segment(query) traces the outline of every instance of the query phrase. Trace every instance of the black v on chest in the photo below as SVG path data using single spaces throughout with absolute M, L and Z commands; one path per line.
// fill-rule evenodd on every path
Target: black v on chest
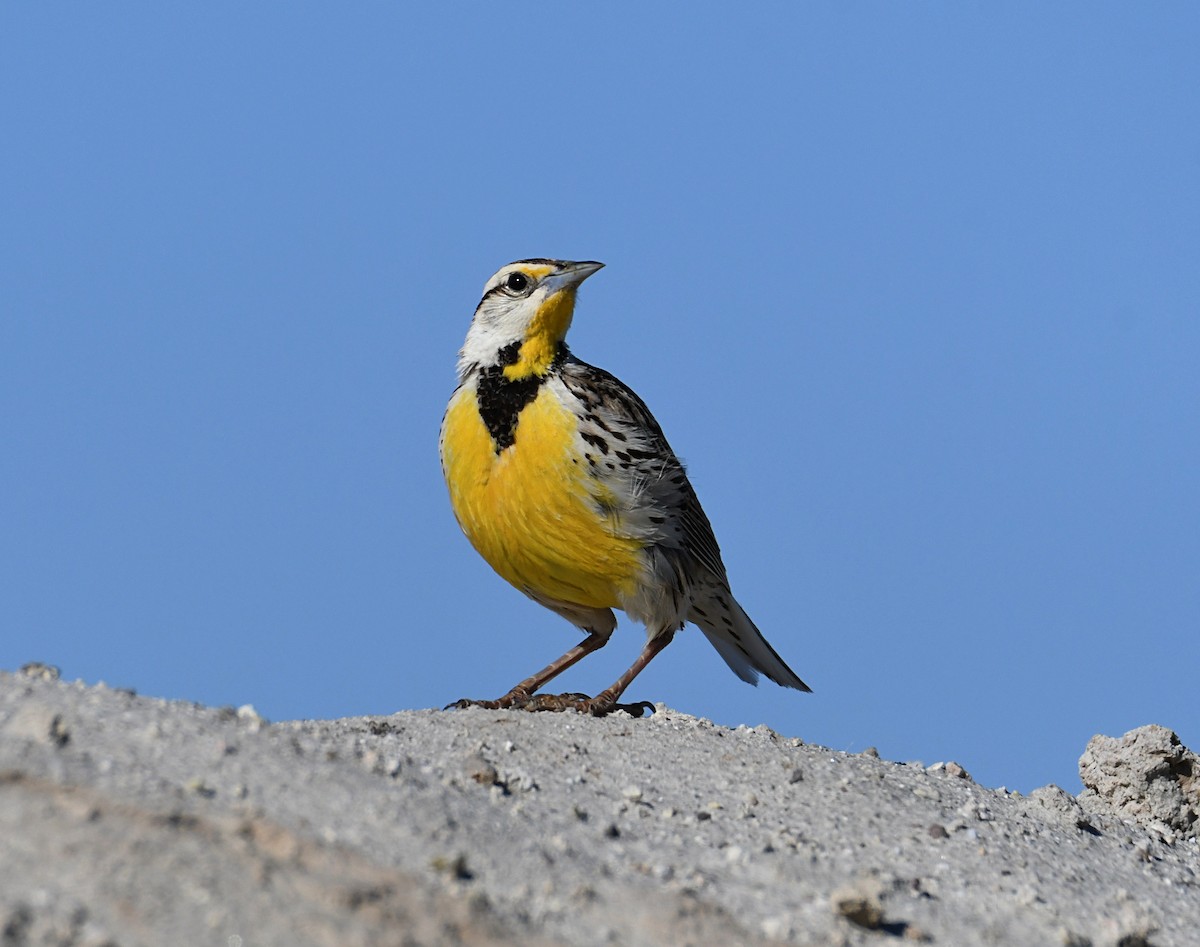
M 535 374 L 513 380 L 504 375 L 505 366 L 516 364 L 519 358 L 520 343 L 512 343 L 499 351 L 499 363 L 482 370 L 477 383 L 476 397 L 479 413 L 490 434 L 497 454 L 515 443 L 515 433 L 521 411 L 535 399 L 542 384 L 557 370 L 568 354 L 565 344 L 561 344 L 547 374 Z

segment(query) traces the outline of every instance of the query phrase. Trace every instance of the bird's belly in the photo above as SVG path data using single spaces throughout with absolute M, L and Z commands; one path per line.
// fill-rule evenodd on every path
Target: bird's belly
M 472 388 L 459 389 L 447 412 L 442 431 L 442 462 L 456 519 L 472 544 L 497 573 L 518 588 L 560 602 L 589 607 L 618 607 L 636 588 L 643 569 L 642 542 L 622 532 L 619 521 L 600 511 L 606 506 L 603 488 L 587 475 L 587 464 L 577 453 L 576 418 L 545 385 L 534 400 L 521 411 L 513 444 L 497 454 L 493 441 L 480 416 Z

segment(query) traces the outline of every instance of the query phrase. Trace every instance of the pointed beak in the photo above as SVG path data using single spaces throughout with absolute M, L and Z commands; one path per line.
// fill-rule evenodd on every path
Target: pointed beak
M 591 261 L 573 262 L 564 264 L 561 269 L 547 280 L 553 285 L 556 290 L 571 287 L 576 287 L 584 280 L 602 268 L 604 264 L 599 262 Z

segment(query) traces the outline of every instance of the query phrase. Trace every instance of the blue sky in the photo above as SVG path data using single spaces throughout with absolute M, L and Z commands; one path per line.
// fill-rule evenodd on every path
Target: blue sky
M 1074 763 L 1089 737 L 1157 721 L 1200 746 L 1200 102 L 1199 15 L 1192 6 L 1105 4 L 798 5 L 576 8 L 562 5 L 211 4 L 4 5 L 0 33 L 0 668 L 47 660 L 74 677 L 215 704 L 252 703 L 271 719 L 385 713 L 498 694 L 576 642 L 571 627 L 505 585 L 471 550 L 450 515 L 435 448 L 456 354 L 485 279 L 504 262 L 535 255 L 607 262 L 583 289 L 570 341 L 576 354 L 617 374 L 647 399 L 683 459 L 715 528 L 738 600 L 816 694 L 739 683 L 695 629 L 679 637 L 628 692 L 730 725 L 764 723 L 792 737 L 901 760 L 957 760 L 988 785 L 1079 787 Z M 623 622 L 610 646 L 561 678 L 564 689 L 594 691 L 608 685 L 641 648 L 642 629 Z

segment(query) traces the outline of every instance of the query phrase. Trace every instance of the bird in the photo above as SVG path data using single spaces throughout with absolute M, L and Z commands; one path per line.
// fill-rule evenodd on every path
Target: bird
M 533 600 L 560 615 L 585 634 L 580 643 L 496 700 L 461 700 L 447 706 L 582 712 L 600 717 L 620 708 L 638 716 L 654 705 L 619 703 L 629 684 L 688 622 L 697 625 L 737 677 L 756 685 L 760 674 L 784 687 L 806 692 L 811 690 L 775 651 L 733 596 L 714 532 L 682 465 L 642 398 L 610 373 L 574 357 L 566 343 L 580 284 L 603 267 L 601 262 L 531 258 L 504 265 L 486 283 L 457 360 L 458 384 L 446 408 L 439 435 L 440 460 L 455 518 L 470 542 L 496 573 Z M 646 627 L 647 640 L 636 661 L 610 686 L 596 695 L 538 693 L 550 680 L 608 642 L 616 627 L 615 608 Z

